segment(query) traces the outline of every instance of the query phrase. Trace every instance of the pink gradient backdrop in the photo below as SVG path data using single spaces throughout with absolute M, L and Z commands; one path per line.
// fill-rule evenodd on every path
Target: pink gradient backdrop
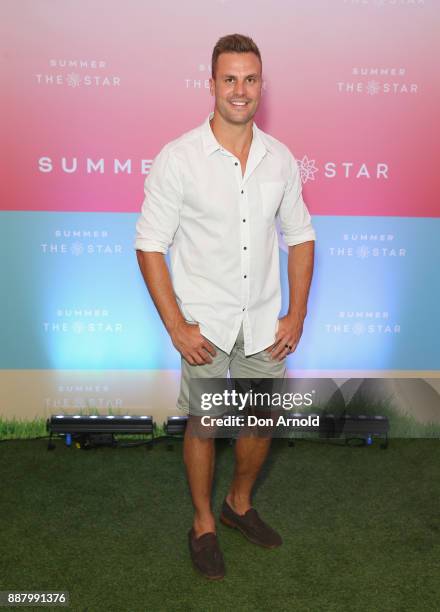
M 253 36 L 263 55 L 266 88 L 256 124 L 287 144 L 298 159 L 306 155 L 317 169 L 314 179 L 304 183 L 304 195 L 312 213 L 327 215 L 439 216 L 438 111 L 439 3 L 372 0 L 366 3 L 343 0 L 326 1 L 202 0 L 161 2 L 100 0 L 91 1 L 7 0 L 2 3 L 1 61 L 3 90 L 0 119 L 2 136 L 1 207 L 6 210 L 95 211 L 138 212 L 143 198 L 140 159 L 152 159 L 165 143 L 202 122 L 212 107 L 212 99 L 202 83 L 210 74 L 208 69 L 212 47 L 221 35 L 238 31 Z M 380 82 L 417 84 L 418 94 L 372 94 L 340 93 L 336 83 L 371 80 L 351 75 L 353 67 L 404 68 L 404 77 L 370 77 Z M 79 74 L 116 75 L 122 84 L 117 88 L 38 84 L 36 74 L 66 75 L 71 71 Z M 365 163 L 371 173 L 379 162 L 388 164 L 389 179 L 343 177 L 341 162 Z M 104 70 L 50 68 L 50 59 L 104 60 Z M 85 158 L 105 159 L 105 174 L 86 174 Z M 132 160 L 132 175 L 112 173 L 113 159 Z M 60 170 L 60 159 L 78 157 L 79 170 L 71 175 Z M 52 173 L 43 173 L 37 168 L 40 157 L 51 157 L 56 167 Z M 335 162 L 340 170 L 335 178 L 324 177 L 324 163 Z M 188 86 L 186 81 L 202 80 L 201 88 Z

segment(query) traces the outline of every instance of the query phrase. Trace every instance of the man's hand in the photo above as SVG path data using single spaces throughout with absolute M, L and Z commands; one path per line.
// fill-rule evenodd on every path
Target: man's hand
M 289 354 L 294 352 L 298 344 L 302 334 L 303 328 L 304 317 L 295 315 L 287 315 L 279 320 L 279 324 L 274 344 L 265 350 L 271 354 L 272 359 L 280 361 L 286 357 Z
M 169 333 L 174 346 L 181 354 L 186 361 L 191 365 L 203 365 L 208 363 L 212 363 L 211 355 L 216 356 L 216 351 L 213 345 L 205 338 L 200 333 L 200 329 L 198 324 L 191 324 L 184 321 L 179 321 L 175 328 Z

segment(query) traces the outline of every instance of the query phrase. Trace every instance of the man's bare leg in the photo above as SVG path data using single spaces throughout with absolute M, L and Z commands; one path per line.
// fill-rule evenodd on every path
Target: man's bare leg
M 259 472 L 267 456 L 271 442 L 271 438 L 267 438 L 255 436 L 249 437 L 244 436 L 238 438 L 235 447 L 235 467 L 233 480 L 226 498 L 227 502 L 236 513 L 241 515 L 251 508 L 251 492 Z
M 186 467 L 188 480 L 195 512 L 193 526 L 196 537 L 209 532 L 216 532 L 215 520 L 211 506 L 211 495 L 215 461 L 215 440 L 212 438 L 203 439 L 191 434 L 191 428 L 189 422 L 184 439 L 184 462 Z

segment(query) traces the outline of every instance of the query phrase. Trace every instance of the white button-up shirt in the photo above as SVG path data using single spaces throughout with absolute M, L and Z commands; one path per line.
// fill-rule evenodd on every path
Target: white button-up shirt
M 170 261 L 172 281 L 178 304 L 185 319 L 199 324 L 201 334 L 229 355 L 232 349 L 240 328 L 243 323 L 245 355 L 250 355 L 265 349 L 274 342 L 281 302 L 279 270 L 279 247 L 275 221 L 277 214 L 286 245 L 295 245 L 316 239 L 308 210 L 302 198 L 300 174 L 295 159 L 285 145 L 261 130 L 253 122 L 253 135 L 244 177 L 239 159 L 220 145 L 213 134 L 209 121 L 214 116 L 211 112 L 203 124 L 164 146 L 155 159 L 145 183 L 145 197 L 136 227 L 135 250 L 166 253 L 171 245 Z

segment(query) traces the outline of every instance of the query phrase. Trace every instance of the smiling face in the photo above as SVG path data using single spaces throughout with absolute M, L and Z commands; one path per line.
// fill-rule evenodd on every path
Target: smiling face
M 217 62 L 215 79 L 209 79 L 211 95 L 215 95 L 215 109 L 226 122 L 234 124 L 245 124 L 250 121 L 257 111 L 260 102 L 262 85 L 262 68 L 259 58 L 252 52 L 239 53 L 233 52 L 220 53 Z

